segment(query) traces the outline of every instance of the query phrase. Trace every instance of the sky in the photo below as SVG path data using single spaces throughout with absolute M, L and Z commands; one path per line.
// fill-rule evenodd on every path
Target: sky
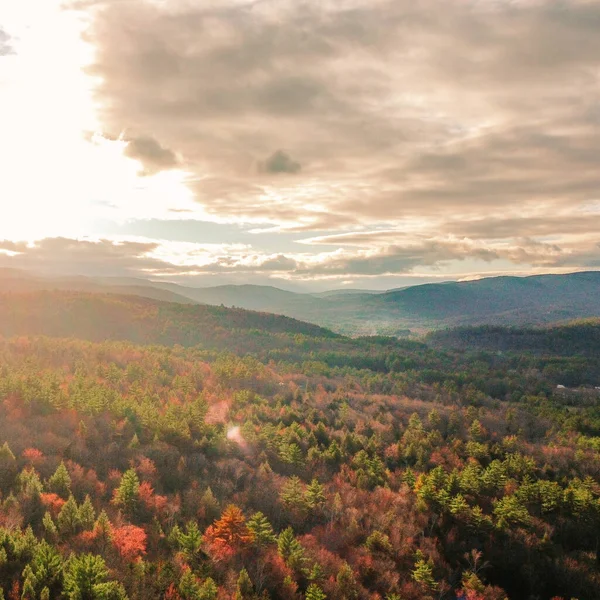
M 583 0 L 23 0 L 0 3 L 0 265 L 55 275 L 133 276 L 201 286 L 225 283 L 261 283 L 291 289 L 319 290 L 338 288 L 386 289 L 428 281 L 466 279 L 499 274 L 561 273 L 600 267 L 600 2 Z

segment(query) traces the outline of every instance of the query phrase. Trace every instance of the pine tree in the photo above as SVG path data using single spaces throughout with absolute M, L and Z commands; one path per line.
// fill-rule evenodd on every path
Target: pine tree
M 81 526 L 78 506 L 73 496 L 71 495 L 61 509 L 57 519 L 58 525 L 58 529 L 61 535 L 72 535 L 78 532 Z
M 415 581 L 423 585 L 427 589 L 432 591 L 437 589 L 437 584 L 433 576 L 433 565 L 432 560 L 426 561 L 422 554 L 418 552 L 417 562 L 415 563 L 415 567 L 412 572 L 412 576 Z
M 87 495 L 83 503 L 79 508 L 79 518 L 81 525 L 84 530 L 92 529 L 96 518 L 96 514 L 89 495 Z
M 103 551 L 108 547 L 112 540 L 113 530 L 112 525 L 105 511 L 103 509 L 102 511 L 96 520 L 93 528 L 94 538 L 99 549 Z
M 16 459 L 7 442 L 5 442 L 0 448 L 0 490 L 8 491 L 13 483 L 18 470 Z
M 318 509 L 322 507 L 325 503 L 326 499 L 324 488 L 318 481 L 315 477 L 306 489 L 305 497 L 305 501 L 308 506 L 312 509 Z
M 191 521 L 186 524 L 185 533 L 178 529 L 176 533 L 176 541 L 183 555 L 188 562 L 194 566 L 197 562 L 200 554 L 203 537 L 196 522 Z
M 48 489 L 53 492 L 64 498 L 68 498 L 71 488 L 71 478 L 65 465 L 62 461 L 48 481 Z
M 58 535 L 58 531 L 56 526 L 49 512 L 45 512 L 42 523 L 45 531 L 46 536 L 50 541 L 55 542 Z
M 201 499 L 201 503 L 204 510 L 204 514 L 206 518 L 209 522 L 215 519 L 219 516 L 220 508 L 219 502 L 214 495 L 211 488 L 208 486 Z
M 290 509 L 297 512 L 302 512 L 307 508 L 305 500 L 303 485 L 298 476 L 292 476 L 285 483 L 280 493 L 280 499 L 283 504 Z
M 310 584 L 306 591 L 305 600 L 326 600 L 327 596 L 319 586 L 315 584 Z
M 236 590 L 234 600 L 251 600 L 254 596 L 254 590 L 252 582 L 248 573 L 246 569 L 242 569 L 238 577 Z
M 69 561 L 65 574 L 64 586 L 67 597 L 71 600 L 93 600 L 98 597 L 96 594 L 96 586 L 105 582 L 109 573 L 104 560 L 99 556 L 91 554 L 85 554 L 78 556 L 73 555 Z
M 134 469 L 128 469 L 123 475 L 119 486 L 115 492 L 114 500 L 115 504 L 121 507 L 127 515 L 131 517 L 135 512 L 138 505 L 139 495 L 139 488 L 140 484 L 138 476 Z
M 266 516 L 261 512 L 255 512 L 248 521 L 247 525 L 249 530 L 254 534 L 254 543 L 260 547 L 264 547 L 277 541 L 272 527 Z
M 22 594 L 21 598 L 24 600 L 35 600 L 36 596 L 36 585 L 37 581 L 33 572 L 30 565 L 27 565 L 24 570 L 22 574 L 23 583 Z
M 306 561 L 304 550 L 301 544 L 297 540 L 291 527 L 289 527 L 279 534 L 278 541 L 278 550 L 279 554 L 289 567 L 297 571 L 302 570 Z

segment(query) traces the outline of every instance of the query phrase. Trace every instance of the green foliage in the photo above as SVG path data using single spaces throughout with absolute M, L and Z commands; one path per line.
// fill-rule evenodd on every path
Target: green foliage
M 185 527 L 185 531 L 181 531 L 178 527 L 175 534 L 176 541 L 185 559 L 192 564 L 197 564 L 201 551 L 203 537 L 195 521 L 189 521 Z
M 327 596 L 319 586 L 315 584 L 310 584 L 307 589 L 305 597 L 306 600 L 326 600 Z
M 58 516 L 57 523 L 59 532 L 64 536 L 73 535 L 79 532 L 82 526 L 79 508 L 76 503 L 75 498 L 71 495 L 63 506 Z
M 280 556 L 291 569 L 295 571 L 300 571 L 305 567 L 306 559 L 304 548 L 302 546 L 295 536 L 292 528 L 290 527 L 281 532 L 278 538 L 278 551 Z
M 139 500 L 139 488 L 140 484 L 138 476 L 134 469 L 129 469 L 123 474 L 118 488 L 115 493 L 114 501 L 116 505 L 122 507 L 126 514 L 130 516 L 134 514 L 138 506 Z
M 71 489 L 71 478 L 65 465 L 62 461 L 48 481 L 48 489 L 53 492 L 66 499 L 69 497 Z
M 260 512 L 255 512 L 250 518 L 247 523 L 247 527 L 254 534 L 254 541 L 253 543 L 260 547 L 265 547 L 276 542 L 277 540 L 272 526 L 265 515 Z
M 66 569 L 64 586 L 66 595 L 69 600 L 126 600 L 126 595 L 124 589 L 119 583 L 107 581 L 109 572 L 103 559 L 99 556 L 91 554 L 85 554 L 78 556 L 71 556 Z
M 413 579 L 420 584 L 427 590 L 433 591 L 437 589 L 438 585 L 433 576 L 433 564 L 431 560 L 426 560 L 422 557 L 416 561 L 412 574 Z

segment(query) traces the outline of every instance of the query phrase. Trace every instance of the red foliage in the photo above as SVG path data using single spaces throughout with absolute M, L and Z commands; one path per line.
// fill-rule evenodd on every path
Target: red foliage
M 172 583 L 167 590 L 164 595 L 163 600 L 181 600 L 181 596 L 177 590 L 176 586 Z
M 20 585 L 19 581 L 15 580 L 13 583 L 11 590 L 8 597 L 9 600 L 21 600 Z
M 55 517 L 60 511 L 65 502 L 66 501 L 54 493 L 41 493 L 40 498 L 42 503 L 49 511 Z
M 140 500 L 147 510 L 154 513 L 163 513 L 166 509 L 168 500 L 166 496 L 156 495 L 150 483 L 145 481 L 140 484 L 138 493 Z
M 45 457 L 43 453 L 39 450 L 31 447 L 24 450 L 22 454 L 23 458 L 33 465 L 38 465 L 44 461 Z
M 144 456 L 139 458 L 138 465 L 136 469 L 141 478 L 147 480 L 154 481 L 157 475 L 157 470 L 154 462 L 150 459 Z
M 132 525 L 127 525 L 113 529 L 113 535 L 112 540 L 115 547 L 123 559 L 132 562 L 141 556 L 146 553 L 146 544 L 147 536 L 145 532 L 142 528 Z

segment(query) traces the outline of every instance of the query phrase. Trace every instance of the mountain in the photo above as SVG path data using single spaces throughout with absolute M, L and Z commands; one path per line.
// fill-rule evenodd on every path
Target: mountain
M 130 278 L 43 278 L 16 271 L 6 270 L 0 272 L 0 289 L 6 291 L 64 290 L 136 295 L 157 300 L 185 304 L 205 304 L 274 313 L 313 323 L 346 335 L 390 335 L 398 337 L 451 327 L 474 325 L 540 325 L 579 318 L 600 317 L 600 272 L 584 272 L 562 275 L 541 275 L 526 277 L 494 277 L 474 281 L 427 284 L 383 292 L 344 290 L 315 294 L 291 292 L 270 286 L 248 285 L 226 285 L 197 288 L 167 282 Z
M 549 323 L 565 320 L 600 316 L 600 272 L 582 272 L 564 275 L 542 275 L 526 277 L 498 277 L 465 282 L 452 282 L 440 284 L 426 284 L 380 295 L 368 299 L 365 303 L 373 314 L 381 314 L 405 323 L 432 329 L 448 326 L 483 324 L 528 325 Z

